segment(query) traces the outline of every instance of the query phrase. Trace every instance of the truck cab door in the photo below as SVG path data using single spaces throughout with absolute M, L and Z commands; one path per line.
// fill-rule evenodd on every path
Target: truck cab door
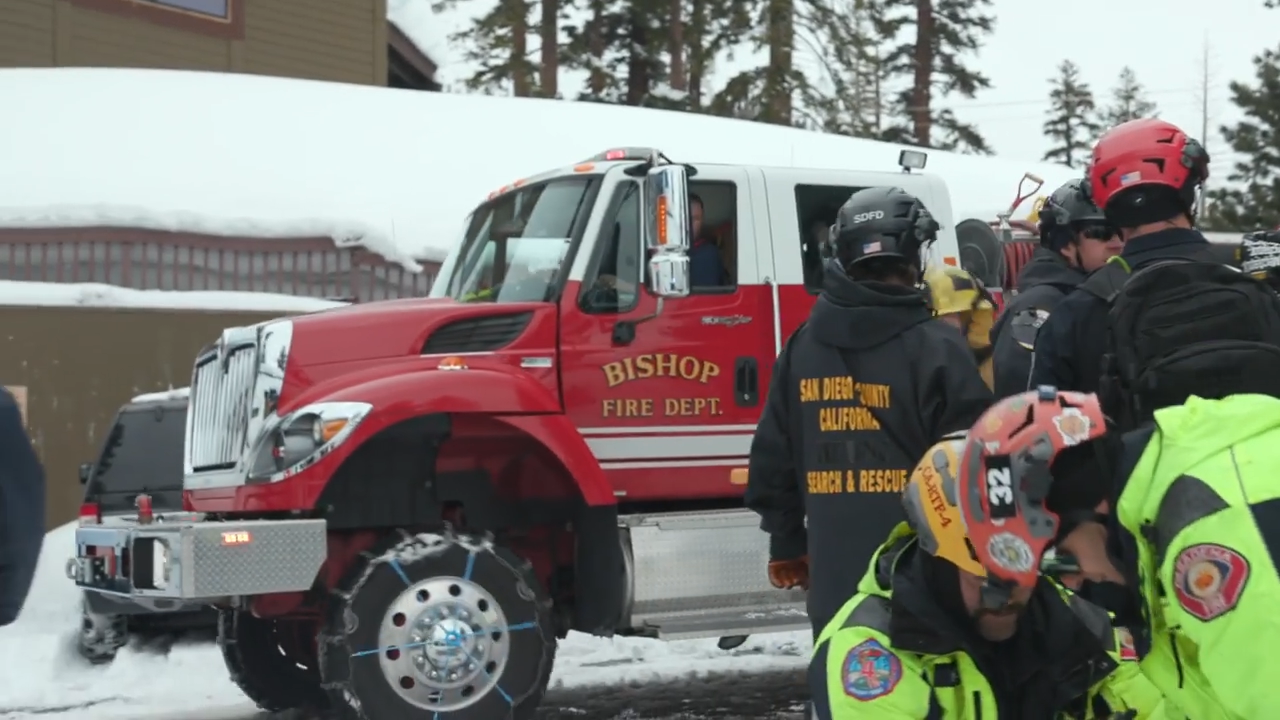
M 647 256 L 641 231 L 641 181 L 615 171 L 599 196 L 603 210 L 586 230 L 594 240 L 592 251 L 576 259 L 561 307 L 561 374 L 565 408 L 614 484 L 617 494 L 631 500 L 730 497 L 742 491 L 730 482 L 735 468 L 743 468 L 762 403 L 766 369 L 775 351 L 770 294 L 762 279 L 769 268 L 760 266 L 752 194 L 764 192 L 746 167 L 701 166 L 690 182 L 691 206 L 700 202 L 702 219 L 691 254 L 694 278 L 720 276 L 721 283 L 694 287 L 688 297 L 658 299 L 645 290 Z

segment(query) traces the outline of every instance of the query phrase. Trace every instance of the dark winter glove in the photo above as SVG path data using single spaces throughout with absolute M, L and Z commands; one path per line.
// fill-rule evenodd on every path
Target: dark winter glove
M 808 558 L 805 556 L 800 558 L 788 560 L 774 560 L 769 562 L 768 567 L 769 580 L 774 587 L 780 589 L 789 589 L 799 587 L 807 590 L 809 586 L 809 573 Z

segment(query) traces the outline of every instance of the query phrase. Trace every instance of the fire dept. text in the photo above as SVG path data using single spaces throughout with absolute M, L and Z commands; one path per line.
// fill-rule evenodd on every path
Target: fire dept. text
M 630 398 L 606 399 L 602 401 L 602 416 L 609 418 L 651 417 L 658 415 L 665 417 L 684 417 L 713 416 L 722 414 L 720 399 L 713 397 L 659 398 Z
M 684 356 L 672 353 L 655 353 L 629 357 L 601 366 L 609 389 L 637 380 L 652 379 L 668 379 L 688 381 L 706 386 L 722 372 L 717 364 L 692 356 Z M 717 397 L 677 396 L 661 398 L 610 398 L 602 400 L 602 416 L 608 418 L 686 417 L 691 418 L 723 415 L 721 399 Z

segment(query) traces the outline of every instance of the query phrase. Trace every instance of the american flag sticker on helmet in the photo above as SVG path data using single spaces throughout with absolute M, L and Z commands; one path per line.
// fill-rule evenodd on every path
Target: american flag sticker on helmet
M 1142 180 L 1142 175 L 1140 171 L 1134 171 L 1125 174 L 1120 177 L 1119 180 L 1121 186 L 1126 186 L 1138 182 Z
M 880 241 L 874 241 L 876 242 L 865 243 L 862 248 L 863 253 L 866 254 L 878 252 L 882 252 L 882 246 Z

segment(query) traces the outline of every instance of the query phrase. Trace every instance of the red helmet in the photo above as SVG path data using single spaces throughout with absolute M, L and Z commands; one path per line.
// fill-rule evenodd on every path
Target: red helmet
M 1123 123 L 1106 132 L 1095 145 L 1088 171 L 1088 187 L 1094 203 L 1116 224 L 1127 227 L 1168 219 L 1180 211 L 1190 215 L 1196 200 L 1196 191 L 1208 177 L 1209 156 L 1203 146 L 1175 125 L 1157 118 L 1144 118 Z
M 1096 395 L 1058 391 L 1050 386 L 1005 398 L 988 409 L 969 433 L 959 477 L 959 504 L 975 554 L 992 579 L 1005 585 L 1033 587 L 1038 579 L 1042 555 L 1056 540 L 1060 527 L 1060 516 L 1044 507 L 1053 481 L 1050 471 L 1051 462 L 1064 450 L 1100 437 L 1106 433 L 1105 419 Z

